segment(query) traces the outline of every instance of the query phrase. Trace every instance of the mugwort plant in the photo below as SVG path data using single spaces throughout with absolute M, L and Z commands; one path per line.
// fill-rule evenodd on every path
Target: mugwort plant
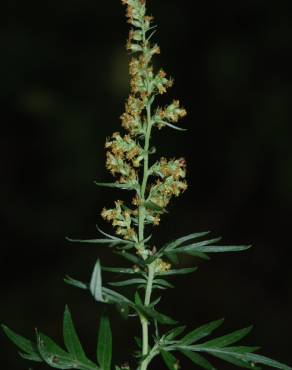
M 75 329 L 69 308 L 65 308 L 63 324 L 64 349 L 43 333 L 37 330 L 35 342 L 25 338 L 3 325 L 3 329 L 8 338 L 20 349 L 19 355 L 27 360 L 37 363 L 44 363 L 50 367 L 59 369 L 102 370 L 118 370 L 127 369 L 144 370 L 151 369 L 152 360 L 157 356 L 161 356 L 167 369 L 174 370 L 181 368 L 177 356 L 185 356 L 190 362 L 189 368 L 199 368 L 214 370 L 210 356 L 239 367 L 257 370 L 262 365 L 285 370 L 292 370 L 289 366 L 256 353 L 259 348 L 238 344 L 253 328 L 248 327 L 217 337 L 209 338 L 223 323 L 223 319 L 213 321 L 191 330 L 179 325 L 177 321 L 161 312 L 158 308 L 162 292 L 173 286 L 169 281 L 173 276 L 193 273 L 197 267 L 188 268 L 180 267 L 179 256 L 187 255 L 207 260 L 212 253 L 237 252 L 247 250 L 250 245 L 228 246 L 218 244 L 220 238 L 208 238 L 208 232 L 196 232 L 167 242 L 159 248 L 153 246 L 148 229 L 158 225 L 172 198 L 180 196 L 187 188 L 186 175 L 186 163 L 184 158 L 161 158 L 157 161 L 150 160 L 156 149 L 151 143 L 152 134 L 163 129 L 184 130 L 178 123 L 187 113 L 178 100 L 174 100 L 168 105 L 162 107 L 156 104 L 157 96 L 165 94 L 174 82 L 163 69 L 155 70 L 152 59 L 161 53 L 159 46 L 152 42 L 156 27 L 153 23 L 153 17 L 146 14 L 146 0 L 121 0 L 127 8 L 126 16 L 131 27 L 127 47 L 131 55 L 129 66 L 130 80 L 130 94 L 125 105 L 125 111 L 121 117 L 122 132 L 116 132 L 106 140 L 106 167 L 116 180 L 109 183 L 95 183 L 99 186 L 123 190 L 131 194 L 131 201 L 116 200 L 111 208 L 103 208 L 101 216 L 113 226 L 115 235 L 110 235 L 97 228 L 103 236 L 97 239 L 82 240 L 68 239 L 73 242 L 108 246 L 126 262 L 122 267 L 104 267 L 100 260 L 96 262 L 89 282 L 85 283 L 70 277 L 65 277 L 65 282 L 75 287 L 87 290 L 94 300 L 104 305 L 115 305 L 122 317 L 137 320 L 141 326 L 141 333 L 136 337 L 137 350 L 134 354 L 135 362 L 126 357 L 127 365 L 112 364 L 112 335 L 109 318 L 105 316 L 101 316 L 98 334 L 97 352 L 95 361 L 88 358 L 82 346 Z M 122 280 L 106 283 L 102 279 L 103 272 L 125 276 Z M 119 292 L 119 287 L 135 286 L 135 294 L 129 297 Z

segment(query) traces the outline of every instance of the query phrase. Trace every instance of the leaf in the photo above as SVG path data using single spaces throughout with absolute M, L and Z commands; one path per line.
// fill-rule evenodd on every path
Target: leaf
M 195 353 L 191 351 L 185 350 L 181 350 L 181 353 L 185 355 L 187 357 L 193 362 L 197 365 L 207 370 L 216 370 L 215 367 L 212 366 L 209 361 L 207 361 L 204 357 L 199 354 Z
M 71 239 L 73 238 L 66 237 L 65 239 L 70 242 L 78 243 L 95 244 L 121 244 L 121 242 L 110 239 Z
M 172 340 L 178 336 L 185 330 L 186 326 L 179 326 L 179 327 L 172 329 L 168 332 L 165 335 L 165 339 L 169 341 L 171 341 Z
M 136 271 L 132 268 L 122 268 L 106 267 L 102 267 L 102 271 L 110 272 L 114 273 L 125 274 L 140 274 L 143 273 L 139 270 L 140 271 Z
M 168 271 L 162 272 L 158 272 L 157 275 L 162 276 L 180 275 L 188 274 L 194 272 L 198 269 L 198 267 L 194 267 L 192 268 L 174 269 Z
M 243 360 L 236 358 L 234 358 L 234 356 L 228 354 L 220 353 L 212 353 L 212 355 L 218 358 L 230 363 L 239 367 L 251 369 L 261 369 L 257 367 L 252 363 L 252 364 Z
M 177 361 L 175 357 L 169 352 L 165 351 L 162 349 L 160 349 L 160 353 L 164 361 L 168 368 L 168 369 L 172 370 L 176 370 L 177 369 L 176 366 Z
M 86 290 L 88 289 L 88 284 L 85 283 L 78 280 L 74 279 L 69 276 L 67 276 L 64 278 L 64 282 L 75 287 Z
M 251 326 L 244 328 L 236 331 L 232 333 L 222 336 L 206 342 L 203 343 L 199 346 L 205 347 L 203 348 L 210 347 L 225 347 L 238 341 L 244 337 L 251 331 L 253 327 Z
M 174 325 L 178 322 L 176 321 L 170 317 L 158 312 L 159 311 L 157 311 L 150 307 L 140 306 L 141 305 L 136 305 L 136 309 L 144 315 L 149 318 L 151 318 L 157 320 L 158 323 L 169 325 Z
M 102 294 L 102 286 L 101 269 L 100 262 L 98 259 L 94 267 L 89 287 L 91 293 L 95 299 L 99 302 L 104 302 L 104 300 Z
M 73 323 L 71 314 L 69 310 L 68 306 L 66 306 L 65 309 L 63 321 L 63 336 L 65 345 L 68 351 L 74 358 L 79 359 L 86 359 L 86 356 L 80 342 Z
M 7 337 L 20 349 L 26 353 L 24 354 L 19 354 L 23 356 L 21 357 L 28 356 L 29 354 L 30 359 L 34 361 L 42 361 L 42 359 L 39 354 L 38 351 L 37 347 L 35 343 L 17 334 L 6 326 L 2 324 L 2 328 Z
M 241 246 L 208 246 L 194 247 L 194 249 L 189 249 L 189 251 L 194 251 L 197 252 L 197 251 L 207 253 L 218 253 L 233 252 L 237 252 L 247 250 L 251 248 L 253 246 L 251 245 L 243 245 Z M 187 253 L 188 251 L 186 248 L 183 252 Z
M 139 266 L 144 267 L 145 264 L 142 258 L 136 256 L 136 255 L 123 251 L 121 252 L 114 252 L 117 254 Z
M 166 126 L 179 131 L 187 131 L 187 129 L 181 128 L 170 123 L 166 121 L 161 121 L 159 122 Z
M 76 368 L 76 364 L 72 360 L 69 354 L 56 344 L 52 339 L 41 333 L 37 333 L 37 343 L 38 349 L 44 361 L 50 366 L 54 368 L 63 369 L 67 369 Z
M 117 183 L 102 183 L 94 181 L 95 185 L 99 186 L 100 187 L 104 187 L 115 188 L 125 190 L 129 190 L 129 191 L 133 190 L 137 190 L 138 189 L 138 185 L 127 184 Z
M 103 370 L 110 370 L 111 368 L 112 352 L 112 336 L 110 324 L 109 320 L 106 316 L 102 316 L 100 322 L 100 324 L 98 336 L 97 359 L 99 364 Z
M 167 243 L 168 248 L 166 249 L 169 250 L 173 249 L 175 248 L 187 241 L 190 240 L 198 238 L 206 235 L 210 233 L 210 231 L 205 231 L 207 232 L 202 232 L 194 233 L 181 237 L 169 243 Z
M 18 353 L 20 356 L 21 357 L 26 360 L 37 362 L 43 362 L 43 360 L 40 356 L 39 354 L 30 354 L 19 352 Z
M 136 279 L 131 279 L 118 282 L 112 282 L 108 283 L 109 285 L 116 286 L 126 286 L 140 284 L 147 284 L 147 281 L 143 279 L 138 279 L 138 278 Z
M 119 302 L 130 304 L 128 305 L 133 304 L 129 299 L 119 293 L 115 292 L 115 291 L 108 288 L 103 287 L 103 294 L 105 295 L 106 299 L 106 300 L 110 300 L 113 303 L 121 303 Z
M 224 319 L 218 319 L 220 320 L 213 321 L 209 323 L 203 325 L 197 328 L 189 333 L 183 338 L 182 338 L 180 342 L 184 345 L 188 345 L 193 343 L 209 335 L 217 328 L 224 323 Z
M 163 279 L 155 279 L 154 282 L 154 284 L 157 284 L 164 287 L 169 288 L 174 288 L 174 286 L 167 281 Z
M 286 365 L 277 361 L 261 355 L 250 353 L 245 355 L 245 359 L 257 364 L 257 363 L 280 369 L 285 370 L 292 370 L 292 367 Z

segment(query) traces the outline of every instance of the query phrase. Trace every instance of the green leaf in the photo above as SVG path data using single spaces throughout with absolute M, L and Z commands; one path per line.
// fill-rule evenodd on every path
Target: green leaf
M 139 305 L 135 307 L 144 315 L 149 318 L 151 318 L 157 320 L 158 323 L 169 325 L 174 325 L 178 322 L 176 321 L 170 317 L 158 312 L 152 308 L 151 307 L 139 306 Z
M 40 356 L 39 354 L 30 354 L 19 352 L 17 353 L 21 356 L 20 357 L 26 360 L 37 362 L 43 362 L 43 360 Z
M 197 270 L 198 269 L 197 267 L 193 267 L 193 268 L 174 269 L 168 271 L 162 272 L 157 273 L 157 275 L 162 276 L 181 275 L 188 274 L 193 272 Z
M 182 338 L 180 342 L 184 345 L 188 345 L 193 343 L 209 335 L 217 328 L 224 323 L 224 319 L 219 319 L 203 325 L 197 328 L 189 333 L 183 338 Z
M 88 289 L 88 284 L 85 283 L 78 280 L 74 279 L 69 276 L 67 276 L 64 278 L 64 282 L 75 287 L 86 290 Z
M 193 362 L 197 365 L 207 370 L 216 370 L 215 367 L 212 366 L 210 362 L 205 359 L 204 357 L 199 354 L 186 350 L 181 350 L 182 355 L 183 354 Z
M 218 253 L 233 252 L 237 252 L 247 250 L 251 248 L 253 246 L 251 245 L 243 245 L 241 246 L 208 246 L 194 247 L 194 249 L 186 249 L 182 248 L 181 251 L 187 253 L 189 252 L 187 251 L 194 252 L 198 252 L 196 251 L 207 253 Z
M 166 121 L 160 120 L 162 121 L 158 121 L 161 123 L 165 125 L 166 126 L 179 131 L 187 131 L 187 129 L 181 128 Z
M 261 364 L 276 368 L 284 370 L 292 370 L 292 367 L 289 366 L 284 364 L 277 361 L 261 355 L 250 353 L 246 355 L 245 354 L 245 358 L 250 361 L 251 361 L 256 364 Z
M 37 343 L 38 349 L 44 361 L 50 366 L 54 368 L 63 369 L 70 369 L 76 367 L 76 363 L 73 362 L 69 354 L 56 344 L 52 339 L 41 333 L 37 333 Z
M 179 326 L 179 327 L 172 329 L 165 334 L 165 340 L 166 340 L 170 341 L 174 339 L 178 336 L 185 330 L 186 326 Z
M 20 349 L 27 354 L 25 354 L 25 356 L 29 355 L 31 360 L 36 361 L 42 361 L 42 359 L 39 354 L 38 351 L 37 347 L 35 343 L 17 334 L 6 326 L 2 324 L 2 328 L 7 337 Z
M 212 355 L 220 359 L 230 363 L 239 367 L 251 369 L 257 370 L 255 369 L 261 369 L 257 367 L 252 363 L 252 364 L 243 360 L 236 358 L 234 358 L 234 356 L 228 354 L 222 353 L 212 353 Z
M 205 347 L 203 348 L 210 347 L 225 347 L 238 341 L 243 338 L 251 331 L 253 327 L 249 325 L 249 327 L 244 328 L 231 333 L 200 344 L 200 346 Z
M 143 279 L 135 278 L 137 279 L 132 279 L 116 282 L 112 282 L 108 283 L 109 285 L 116 286 L 126 286 L 140 284 L 147 284 L 147 281 Z
M 125 190 L 129 190 L 129 191 L 133 190 L 137 190 L 138 189 L 138 185 L 133 185 L 118 183 L 102 183 L 94 181 L 95 185 L 99 186 L 100 187 L 104 187 L 115 188 Z
M 101 269 L 100 262 L 98 259 L 94 267 L 89 287 L 91 293 L 96 300 L 96 301 L 100 302 L 104 302 L 104 300 L 102 294 L 102 286 Z
M 162 349 L 160 349 L 160 353 L 164 361 L 168 368 L 168 369 L 172 370 L 176 370 L 177 369 L 176 366 L 177 361 L 175 357 L 169 352 L 165 351 Z
M 170 250 L 175 248 L 181 245 L 187 241 L 201 237 L 206 235 L 210 233 L 210 231 L 205 231 L 207 232 L 202 232 L 194 233 L 181 237 L 173 241 L 166 244 L 167 248 L 168 246 L 167 250 Z
M 119 302 L 130 304 L 128 305 L 133 304 L 129 299 L 119 293 L 115 292 L 115 291 L 108 288 L 103 287 L 102 291 L 103 291 L 104 296 L 106 297 L 106 301 L 109 301 L 109 303 L 121 303 Z
M 168 288 L 174 288 L 174 286 L 167 281 L 163 279 L 155 279 L 153 283 Z
M 77 334 L 73 323 L 71 314 L 69 310 L 68 306 L 66 306 L 65 309 L 63 321 L 63 336 L 65 345 L 69 353 L 76 359 L 87 359 Z
M 97 358 L 99 364 L 103 370 L 110 370 L 111 368 L 112 352 L 112 336 L 110 324 L 109 320 L 106 316 L 102 316 L 101 318 L 98 336 Z
M 106 267 L 102 267 L 102 271 L 110 272 L 114 273 L 125 274 L 142 274 L 142 271 L 136 271 L 132 268 L 122 268 Z
M 93 244 L 121 244 L 121 242 L 115 240 L 109 239 L 74 239 L 67 237 L 66 236 L 66 240 L 70 242 L 78 243 Z
M 145 264 L 142 258 L 138 257 L 138 256 L 127 252 L 123 250 L 122 252 L 114 252 L 117 254 L 128 260 L 141 267 L 144 267 Z

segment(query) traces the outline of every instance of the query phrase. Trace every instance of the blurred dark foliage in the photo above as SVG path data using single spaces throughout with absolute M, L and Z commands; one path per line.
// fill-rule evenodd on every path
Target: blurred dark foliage
M 164 0 L 153 0 L 148 2 L 159 26 L 158 39 L 163 52 L 157 62 L 175 77 L 175 86 L 168 98 L 179 97 L 190 113 L 183 123 L 189 132 L 182 134 L 167 130 L 156 133 L 155 142 L 163 156 L 185 155 L 188 162 L 190 188 L 183 197 L 174 203 L 153 237 L 157 245 L 167 240 L 193 231 L 212 230 L 214 235 L 223 235 L 225 243 L 254 243 L 254 248 L 246 253 L 212 257 L 210 262 L 199 263 L 199 271 L 192 276 L 176 280 L 177 289 L 168 293 L 162 301 L 162 310 L 192 327 L 217 318 L 226 317 L 225 332 L 253 323 L 257 326 L 247 342 L 262 345 L 264 353 L 291 364 L 292 295 L 291 248 L 292 191 L 291 98 L 292 94 L 291 63 L 292 30 L 290 1 L 267 1 L 259 0 L 207 2 Z M 69 245 L 63 237 L 96 237 L 95 222 L 108 230 L 99 217 L 100 210 L 122 194 L 96 188 L 92 180 L 110 180 L 104 168 L 104 143 L 106 136 L 119 129 L 119 118 L 128 92 L 127 57 L 124 47 L 128 29 L 124 19 L 124 10 L 119 0 L 56 1 L 10 0 L 1 5 L 1 43 L 0 76 L 1 112 L 1 288 L 1 321 L 23 334 L 32 336 L 35 325 L 55 338 L 61 340 L 61 318 L 65 303 L 69 303 L 83 341 L 93 356 L 100 308 L 88 295 L 63 285 L 62 278 L 66 273 L 86 281 L 98 255 L 106 265 L 116 265 L 121 262 L 104 248 Z M 139 327 L 132 319 L 125 323 L 111 310 L 116 360 L 122 362 L 128 359 L 131 339 Z M 15 348 L 1 335 L 1 368 L 12 369 L 29 368 L 16 355 Z M 190 265 L 195 261 L 186 259 L 183 264 Z

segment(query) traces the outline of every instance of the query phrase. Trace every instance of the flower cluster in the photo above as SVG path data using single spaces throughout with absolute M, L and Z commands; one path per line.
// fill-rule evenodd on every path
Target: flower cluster
M 153 103 L 157 95 L 164 94 L 173 84 L 173 80 L 167 76 L 166 72 L 162 69 L 155 71 L 151 62 L 153 56 L 161 53 L 158 45 L 151 42 L 153 28 L 152 24 L 153 18 L 146 15 L 145 0 L 121 0 L 127 7 L 128 22 L 132 25 L 127 43 L 127 50 L 133 54 L 129 65 L 130 83 L 131 91 L 125 105 L 125 111 L 121 116 L 122 127 L 126 130 L 127 134 L 123 135 L 117 132 L 106 141 L 107 156 L 106 163 L 107 168 L 117 179 L 118 184 L 125 184 L 128 189 L 137 190 L 131 202 L 133 209 L 128 208 L 120 201 L 116 201 L 114 209 L 103 209 L 102 214 L 103 218 L 110 222 L 116 229 L 116 233 L 126 239 L 138 242 L 137 234 L 142 235 L 134 230 L 136 225 L 147 224 L 159 225 L 161 213 L 162 214 L 173 196 L 179 196 L 187 187 L 185 180 L 186 172 L 184 159 L 173 159 L 168 161 L 164 158 L 149 168 L 149 156 L 151 152 L 149 145 L 152 127 L 161 128 L 165 126 L 171 126 L 186 115 L 186 110 L 180 106 L 179 100 L 175 100 L 166 107 L 153 109 Z M 156 178 L 152 184 L 148 183 L 150 176 Z
M 114 227 L 116 227 L 116 234 L 122 236 L 124 239 L 136 242 L 138 242 L 138 240 L 136 232 L 132 225 L 132 217 L 133 211 L 124 206 L 122 201 L 119 200 L 115 202 L 115 208 L 109 209 L 104 208 L 101 214 L 103 218 L 109 222 L 111 222 Z
M 176 123 L 180 120 L 178 119 L 184 118 L 187 114 L 186 110 L 180 106 L 180 104 L 179 100 L 174 100 L 170 105 L 164 108 L 160 108 L 160 107 L 157 109 L 153 119 L 155 123 L 159 129 L 166 126 L 168 122 L 172 123 Z
M 134 185 L 138 183 L 138 177 L 136 169 L 140 166 L 141 162 L 143 159 L 143 150 L 139 144 L 128 135 L 121 136 L 120 133 L 117 132 L 112 135 L 112 138 L 107 140 L 105 146 L 107 150 L 107 162 L 106 160 L 107 169 L 114 175 L 120 175 L 119 182 Z
M 172 197 L 175 196 L 177 197 L 183 192 L 187 189 L 187 184 L 185 180 L 186 174 L 186 163 L 184 159 L 177 159 L 167 160 L 166 158 L 162 158 L 159 162 L 153 165 L 151 169 L 151 174 L 160 177 L 156 181 L 156 183 L 151 186 L 148 199 L 152 204 L 154 204 L 159 208 L 149 211 L 148 221 L 153 223 L 155 225 L 159 224 L 160 216 L 168 205 Z

